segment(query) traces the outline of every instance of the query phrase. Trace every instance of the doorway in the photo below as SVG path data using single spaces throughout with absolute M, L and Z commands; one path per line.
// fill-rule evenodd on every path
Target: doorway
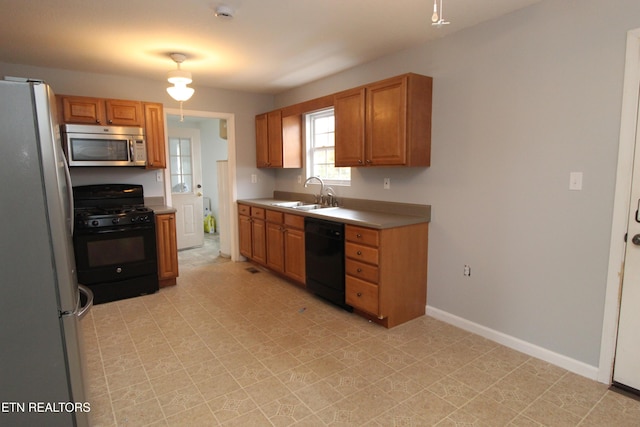
M 180 110 L 165 109 L 168 141 L 168 167 L 165 173 L 165 192 L 168 204 L 177 209 L 176 216 L 178 232 L 179 250 L 192 247 L 200 247 L 200 251 L 210 249 L 215 252 L 215 256 L 222 255 L 228 257 L 234 253 L 233 224 L 228 220 L 220 221 L 225 218 L 233 218 L 230 213 L 235 192 L 235 155 L 234 114 L 193 111 L 184 110 L 184 120 L 180 122 Z M 219 169 L 222 162 L 225 166 L 221 180 Z M 211 244 L 212 238 L 216 244 Z
M 634 272 L 629 272 L 625 266 L 625 258 L 627 254 L 627 244 L 624 237 L 629 233 L 629 242 L 634 237 L 635 210 L 638 206 L 632 206 L 632 184 L 636 184 L 640 179 L 640 159 L 635 159 L 634 153 L 640 150 L 640 142 L 638 138 L 638 112 L 640 108 L 640 28 L 627 32 L 627 41 L 622 109 L 617 173 L 614 200 L 609 262 L 605 299 L 604 315 L 598 378 L 600 382 L 611 384 L 614 379 L 621 299 L 626 297 L 622 291 L 623 286 L 640 285 L 640 281 Z M 640 359 L 640 353 L 633 353 L 633 358 Z M 635 249 L 631 243 L 628 250 Z M 623 283 L 626 274 L 629 280 Z M 637 316 L 640 316 L 640 311 L 636 309 Z M 636 258 L 635 263 L 639 262 L 640 258 Z M 636 308 L 640 301 L 635 301 Z

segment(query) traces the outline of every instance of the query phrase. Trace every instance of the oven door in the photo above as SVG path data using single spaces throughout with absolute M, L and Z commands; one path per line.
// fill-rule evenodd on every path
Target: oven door
M 152 224 L 142 224 L 138 226 L 115 227 L 106 229 L 86 230 L 76 230 L 74 237 L 74 244 L 78 278 L 78 282 L 87 285 L 100 283 L 120 281 L 141 276 L 157 275 L 157 261 L 155 229 Z

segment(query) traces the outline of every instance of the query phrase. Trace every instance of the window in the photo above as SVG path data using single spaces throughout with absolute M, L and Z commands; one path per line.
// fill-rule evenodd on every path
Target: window
M 341 185 L 350 185 L 350 167 L 335 167 L 335 128 L 334 109 L 331 108 L 307 114 L 305 119 L 307 150 L 307 176 L 318 176 L 324 180 L 326 184 Z
M 171 177 L 172 193 L 187 193 L 192 191 L 193 177 L 191 163 L 191 140 L 188 138 L 177 138 L 169 137 L 170 159 L 170 171 Z

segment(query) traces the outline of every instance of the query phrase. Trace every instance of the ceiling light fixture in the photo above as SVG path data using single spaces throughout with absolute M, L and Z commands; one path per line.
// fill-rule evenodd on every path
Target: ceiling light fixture
M 173 61 L 177 64 L 177 69 L 168 72 L 167 77 L 168 82 L 174 85 L 167 88 L 168 94 L 175 100 L 180 102 L 181 117 L 180 121 L 183 121 L 182 106 L 183 102 L 189 100 L 194 93 L 194 89 L 186 86 L 192 82 L 191 72 L 181 70 L 181 64 L 186 59 L 186 55 L 179 53 L 173 53 L 169 55 Z
M 224 5 L 220 5 L 215 9 L 214 15 L 218 18 L 230 20 L 234 17 L 234 12 L 232 8 L 228 6 Z
M 443 26 L 443 25 L 447 25 L 451 23 L 449 22 L 444 20 L 443 17 L 443 13 L 442 0 L 439 1 L 439 7 L 438 4 L 438 0 L 434 0 L 433 12 L 432 19 L 432 26 L 435 26 L 439 28 Z

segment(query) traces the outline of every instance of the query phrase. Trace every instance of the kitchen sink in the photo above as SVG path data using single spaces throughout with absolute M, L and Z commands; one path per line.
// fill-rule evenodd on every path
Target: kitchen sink
M 280 207 L 285 207 L 294 208 L 298 206 L 304 205 L 303 202 L 297 201 L 293 201 L 289 202 L 283 202 L 273 203 L 270 205 Z
M 299 210 L 308 211 L 318 209 L 323 209 L 338 208 L 336 207 L 330 206 L 326 206 L 319 204 L 302 204 L 304 205 L 291 206 L 295 209 Z
M 277 202 L 270 205 L 278 207 L 290 208 L 304 211 L 308 211 L 317 209 L 321 209 L 336 208 L 332 206 L 327 206 L 319 204 L 306 204 L 300 201 L 292 201 L 290 202 Z

